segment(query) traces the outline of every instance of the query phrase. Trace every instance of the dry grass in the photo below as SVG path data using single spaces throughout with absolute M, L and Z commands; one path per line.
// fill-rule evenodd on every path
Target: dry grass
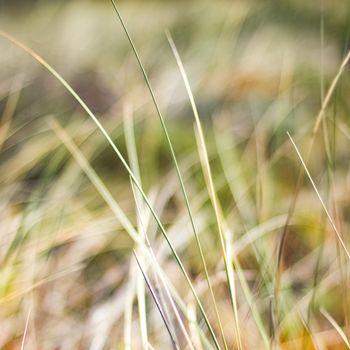
M 322 5 L 312 8 L 295 0 L 287 6 L 256 2 L 168 2 L 118 3 L 80 1 L 50 4 L 41 1 L 29 11 L 21 11 L 23 4 L 0 13 L 0 209 L 0 276 L 0 348 L 10 349 L 349 349 L 349 253 L 347 234 L 350 222 L 349 209 L 349 68 L 347 7 Z

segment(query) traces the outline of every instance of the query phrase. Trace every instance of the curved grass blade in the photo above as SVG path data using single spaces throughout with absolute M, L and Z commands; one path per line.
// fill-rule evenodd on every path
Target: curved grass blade
M 294 194 L 289 206 L 288 213 L 285 225 L 282 232 L 277 255 L 276 274 L 275 293 L 274 291 L 276 304 L 275 306 L 276 314 L 278 317 L 279 311 L 278 298 L 278 294 L 280 287 L 280 282 L 282 266 L 282 258 L 288 230 L 292 216 L 293 216 L 297 201 L 301 187 L 302 181 L 304 177 L 303 167 L 302 164 L 299 170 L 295 189 Z M 332 96 L 343 73 L 344 73 L 346 66 L 350 60 L 350 49 L 347 54 L 343 60 L 339 68 L 337 73 L 333 79 L 328 89 L 324 99 L 322 100 L 322 104 L 318 114 L 312 131 L 312 135 L 309 144 L 308 150 L 306 154 L 304 163 L 308 161 L 312 151 L 317 133 L 320 127 L 321 123 L 325 116 L 325 111 L 328 106 Z
M 192 212 L 191 210 L 187 193 L 185 189 L 184 182 L 180 170 L 172 143 L 161 112 L 151 85 L 147 74 L 144 68 L 140 58 L 133 41 L 122 17 L 114 0 L 111 0 L 112 5 L 117 15 L 125 33 L 139 66 L 149 91 L 161 124 L 162 129 L 169 147 L 172 158 L 176 171 L 185 202 L 186 208 L 188 212 L 191 224 L 195 237 L 197 245 L 199 249 L 202 260 L 203 261 L 204 257 L 202 251 L 200 247 L 198 235 L 195 226 Z M 214 334 L 210 325 L 205 317 L 207 325 L 209 329 L 212 334 L 214 341 L 218 348 L 219 345 Z M 220 326 L 221 330 L 224 344 L 226 350 L 227 347 L 221 324 Z M 204 264 L 206 271 L 206 264 Z M 208 274 L 206 272 L 206 279 Z M 214 301 L 214 305 L 216 304 Z
M 330 86 L 324 99 L 323 99 L 321 108 L 317 116 L 313 131 L 315 133 L 318 131 L 319 127 L 324 115 L 326 109 L 334 92 L 338 82 L 344 71 L 347 65 L 347 64 L 350 60 L 350 50 L 342 62 L 338 71 L 336 75 L 332 81 Z
M 320 311 L 321 313 L 329 322 L 335 329 L 338 333 L 346 345 L 349 350 L 350 348 L 350 344 L 344 331 L 343 330 L 330 314 L 324 309 L 322 308 Z
M 88 161 L 81 152 L 66 132 L 55 119 L 50 119 L 49 124 L 57 136 L 73 156 L 76 161 L 94 186 L 110 208 L 118 220 L 122 225 L 131 238 L 138 244 L 143 244 L 139 236 L 125 214 L 114 199 L 109 191 L 95 171 L 91 166 Z
M 208 189 L 216 217 L 218 228 L 221 246 L 227 277 L 231 300 L 234 310 L 235 323 L 238 348 L 242 350 L 242 345 L 239 328 L 237 306 L 235 292 L 235 284 L 233 276 L 232 265 L 228 262 L 225 244 L 224 233 L 222 229 L 222 224 L 223 218 L 220 212 L 219 205 L 212 177 L 209 163 L 208 154 L 200 121 L 199 118 L 198 112 L 187 76 L 181 59 L 174 42 L 171 37 L 170 33 L 166 33 L 170 45 L 176 60 L 188 94 L 195 119 L 196 129 L 196 134 L 199 145 L 199 149 L 202 161 L 203 161 L 203 172 L 208 181 Z M 217 316 L 222 332 L 223 333 L 220 317 L 215 303 L 214 303 Z M 208 278 L 208 280 L 210 289 L 212 294 L 212 289 Z M 225 339 L 223 339 L 226 347 Z
M 62 76 L 39 55 L 31 49 L 4 31 L 0 31 L 0 36 L 6 39 L 24 51 L 32 57 L 52 74 L 65 88 L 81 106 L 93 121 L 106 139 L 130 176 L 141 194 L 145 202 L 156 222 L 169 247 L 193 294 L 202 315 L 217 349 L 221 349 L 219 345 L 212 327 L 190 279 L 180 259 L 168 237 L 165 229 L 148 198 L 134 175 L 125 159 L 107 132 L 99 121 L 86 104 Z

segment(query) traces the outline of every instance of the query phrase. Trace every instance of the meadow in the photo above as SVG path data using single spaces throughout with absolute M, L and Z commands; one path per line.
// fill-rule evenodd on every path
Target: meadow
M 43 1 L 0 0 L 0 349 L 194 349 L 350 349 L 350 251 L 348 234 L 350 226 L 350 122 L 350 8 L 348 0 L 307 2 L 298 0 L 176 1 Z

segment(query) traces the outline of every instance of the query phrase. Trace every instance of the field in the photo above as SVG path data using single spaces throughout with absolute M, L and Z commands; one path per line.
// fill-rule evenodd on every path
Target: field
M 350 349 L 350 237 L 350 152 L 350 8 L 348 0 L 307 2 L 298 0 L 176 1 L 43 1 L 0 0 L 0 349 L 206 349 Z

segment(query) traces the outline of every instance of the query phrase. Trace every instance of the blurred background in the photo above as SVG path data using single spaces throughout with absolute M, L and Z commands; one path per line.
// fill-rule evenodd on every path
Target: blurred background
M 165 33 L 169 31 L 181 56 L 197 106 L 207 145 L 213 178 L 225 221 L 232 236 L 232 249 L 240 266 L 236 275 L 238 311 L 243 349 L 259 349 L 267 346 L 288 349 L 348 349 L 349 281 L 348 256 L 341 245 L 287 135 L 291 134 L 346 246 L 350 219 L 349 126 L 350 98 L 349 64 L 344 65 L 326 106 L 320 125 L 315 126 L 323 101 L 350 48 L 350 5 L 348 0 L 310 2 L 297 0 L 169 1 L 117 1 L 118 6 L 148 75 L 175 149 L 204 251 L 229 349 L 238 348 L 214 212 L 201 168 L 200 149 L 196 141 L 193 111 L 178 67 Z M 127 230 L 88 173 L 91 168 L 132 226 L 137 228 L 139 219 L 127 172 L 91 118 L 51 73 L 2 34 L 0 40 L 0 315 L 0 348 L 6 349 L 64 349 L 142 349 L 146 338 L 154 349 L 171 349 L 166 329 L 143 280 L 132 254 L 134 243 Z M 47 61 L 72 87 L 100 121 L 129 163 L 133 163 L 133 140 L 142 184 L 189 273 L 217 334 L 219 329 L 172 158 L 152 100 L 132 50 L 110 1 L 0 0 L 0 30 L 13 36 Z M 144 208 L 141 213 L 157 259 L 181 301 L 191 310 L 194 304 L 186 283 L 150 212 Z M 196 309 L 201 347 L 210 348 L 208 330 Z M 181 349 L 186 347 L 176 322 L 172 319 Z M 140 310 L 144 310 L 147 325 L 145 333 Z

